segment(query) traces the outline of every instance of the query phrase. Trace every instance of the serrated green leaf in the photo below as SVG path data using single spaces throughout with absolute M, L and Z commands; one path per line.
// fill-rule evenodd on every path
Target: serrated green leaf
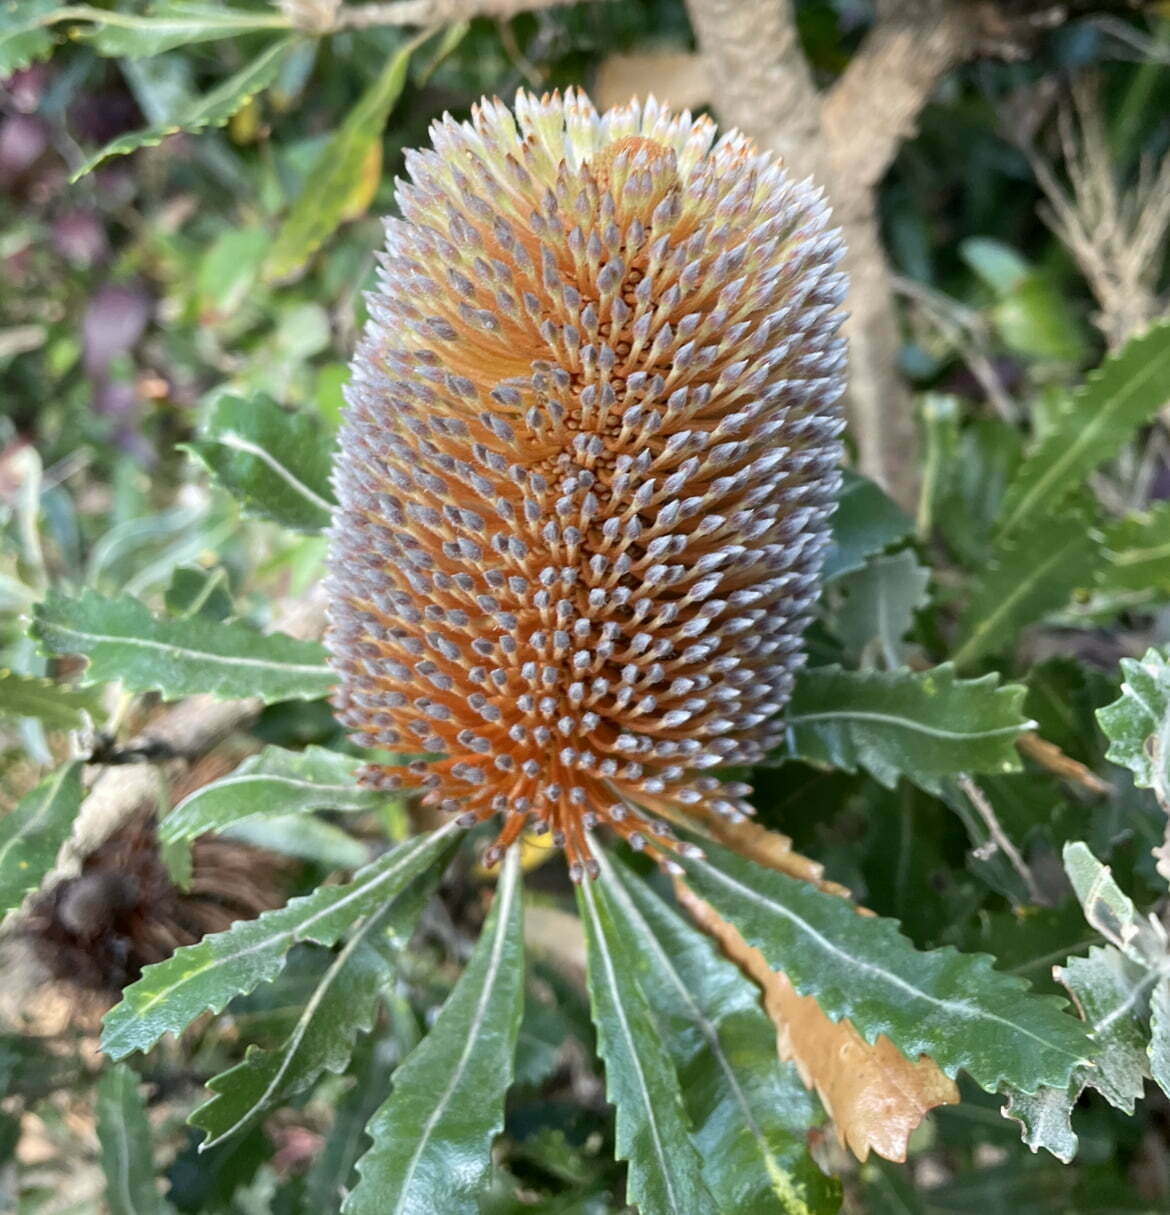
M 392 57 L 324 147 L 315 168 L 279 230 L 265 264 L 264 276 L 268 282 L 285 280 L 300 271 L 311 256 L 354 211 L 362 209 L 371 191 L 368 172 L 370 157 L 379 157 L 382 133 L 390 113 L 405 86 L 410 57 L 429 32 L 406 43 Z
M 233 604 L 226 571 L 221 565 L 211 569 L 180 567 L 175 569 L 164 595 L 164 601 L 167 613 L 178 618 L 187 618 L 199 615 L 218 621 L 224 620 L 233 614 Z
M 1030 451 L 1008 490 L 999 518 L 998 534 L 1005 536 L 1026 530 L 1034 535 L 1045 530 L 1044 517 L 1078 488 L 1093 469 L 1116 456 L 1140 426 L 1152 420 L 1170 396 L 1170 323 L 1161 323 L 1135 339 L 1105 361 L 1064 404 L 1041 442 Z
M 74 183 L 109 158 L 128 154 L 143 147 L 155 147 L 169 136 L 185 131 L 194 132 L 224 125 L 253 98 L 273 83 L 291 52 L 301 41 L 293 36 L 272 44 L 255 59 L 205 95 L 182 107 L 181 118 L 121 135 L 93 154 L 70 178 Z
M 370 1031 L 376 1017 L 379 996 L 392 967 L 384 944 L 387 939 L 403 943 L 410 937 L 421 912 L 437 884 L 438 874 L 433 868 L 420 880 L 358 926 L 317 982 L 287 1040 L 275 1051 L 250 1047 L 243 1062 L 208 1081 L 208 1088 L 216 1095 L 193 1112 L 188 1121 L 205 1132 L 204 1151 L 249 1126 L 273 1105 L 309 1087 L 324 1070 L 340 1074 L 349 1063 L 357 1034 Z
M 1148 917 L 1140 917 L 1133 902 L 1118 886 L 1109 867 L 1101 863 L 1083 842 L 1075 841 L 1065 844 L 1062 854 L 1063 865 L 1088 923 L 1108 941 L 1133 960 L 1146 965 L 1156 965 L 1166 950 L 1165 932 Z
M 262 394 L 248 401 L 227 395 L 217 399 L 200 438 L 185 447 L 205 465 L 219 483 L 239 499 L 247 512 L 304 532 L 318 532 L 329 526 L 334 501 L 329 479 L 333 438 L 318 415 L 286 411 Z
M 199 788 L 176 806 L 159 825 L 159 839 L 165 842 L 184 840 L 259 816 L 284 815 L 322 810 L 369 811 L 385 801 L 385 794 L 357 786 L 356 776 L 362 760 L 312 745 L 300 753 L 271 745 L 247 759 L 226 777 Z
M 586 936 L 589 991 L 598 1038 L 598 1051 L 605 1064 L 607 1097 L 616 1110 L 616 1156 L 629 1162 L 628 1199 L 645 1215 L 718 1215 L 719 1210 L 702 1177 L 702 1164 L 691 1134 L 678 1077 L 638 977 L 639 959 L 633 943 L 624 936 L 599 882 L 586 881 L 577 888 L 577 901 Z
M 375 1114 L 367 1130 L 374 1142 L 357 1165 L 361 1179 L 343 1205 L 344 1215 L 403 1215 L 431 1209 L 449 1215 L 473 1215 L 479 1209 L 476 1200 L 490 1178 L 490 1145 L 504 1125 L 504 1101 L 513 1073 L 516 1038 L 522 1014 L 524 974 L 522 891 L 518 849 L 511 849 L 504 861 L 493 904 L 472 957 L 430 1031 L 394 1074 L 394 1092 Z
M 1131 770 L 1137 787 L 1152 789 L 1170 814 L 1170 663 L 1164 653 L 1151 647 L 1140 660 L 1124 658 L 1120 662 L 1123 678 L 1120 698 L 1099 710 L 1096 718 L 1110 743 L 1106 758 Z
M 82 761 L 74 761 L 64 765 L 41 782 L 9 813 L 0 819 L 0 918 L 19 905 L 27 894 L 38 887 L 53 866 L 60 849 L 68 837 L 82 799 Z
M 52 23 L 54 10 L 59 8 L 58 0 L 6 0 L 0 7 L 0 80 L 50 55 L 54 41 L 46 26 Z
M 1163 595 L 1170 593 L 1170 502 L 1161 502 L 1145 513 L 1126 516 L 1111 523 L 1104 530 L 1104 561 L 1098 573 L 1097 587 L 1110 592 L 1145 592 Z
M 354 922 L 395 897 L 442 860 L 451 846 L 454 823 L 429 834 L 412 838 L 366 867 L 347 884 L 322 887 L 254 920 L 237 922 L 229 929 L 182 948 L 165 961 L 145 968 L 141 978 L 124 991 L 122 1001 L 105 1016 L 101 1048 L 114 1059 L 152 1046 L 166 1033 L 180 1033 L 202 1011 L 221 1012 L 231 998 L 251 991 L 280 972 L 294 943 L 309 941 L 332 946 Z
M 873 482 L 856 474 L 845 471 L 842 489 L 832 521 L 832 544 L 826 555 L 822 576 L 826 583 L 863 566 L 867 557 L 877 553 L 911 534 L 914 525 L 909 516 Z
M 240 841 L 259 848 L 308 861 L 326 869 L 358 869 L 369 859 L 369 847 L 342 827 L 309 814 L 292 814 L 266 818 L 252 818 L 245 822 L 232 824 L 222 829 L 220 834 L 223 838 Z
M 1019 685 L 1000 685 L 995 674 L 972 680 L 957 680 L 951 663 L 923 672 L 854 672 L 835 667 L 813 668 L 800 673 L 787 712 L 788 746 L 772 760 L 796 758 L 853 772 L 862 767 L 891 789 L 901 775 L 930 792 L 938 792 L 943 778 L 965 772 L 1009 772 L 1021 767 L 1014 740 L 1032 725 L 1020 712 L 1025 689 Z
M 1111 946 L 1091 947 L 1086 958 L 1071 957 L 1063 968 L 1057 968 L 1056 976 L 1072 995 L 1085 1021 L 1091 1028 L 1094 1067 L 1078 1069 L 1085 1083 L 1099 1092 L 1116 1108 L 1132 1115 L 1137 1100 L 1142 1096 L 1145 1078 L 1149 1071 L 1146 1053 L 1146 1036 L 1142 1015 L 1156 976 Z
M 397 1043 L 391 1036 L 375 1034 L 357 1041 L 351 1071 L 354 1084 L 336 1106 L 336 1113 L 322 1149 L 305 1178 L 305 1199 L 300 1209 L 307 1215 L 317 1212 L 333 1213 L 339 1210 L 343 1195 L 348 1192 L 356 1178 L 356 1163 L 368 1143 L 366 1127 L 385 1095 L 389 1077 L 398 1059 Z
M 844 576 L 836 585 L 842 596 L 830 612 L 829 627 L 842 643 L 849 658 L 871 668 L 878 659 L 889 670 L 904 665 L 906 650 L 903 639 L 913 626 L 915 612 L 926 605 L 930 571 L 919 564 L 914 551 L 904 550 L 893 554 L 871 557 L 861 569 Z
M 1067 1088 L 1043 1088 L 1034 1094 L 1011 1093 L 1003 1114 L 1021 1123 L 1023 1141 L 1034 1151 L 1042 1147 L 1067 1164 L 1077 1154 L 1078 1138 L 1071 1125 L 1071 1113 L 1086 1086 L 1096 1089 L 1116 1108 L 1132 1115 L 1137 1099 L 1141 1097 L 1149 1068 L 1146 1052 L 1146 1035 L 1140 1016 L 1156 976 L 1112 947 L 1092 947 L 1087 958 L 1071 957 L 1064 968 L 1056 968 L 1057 977 L 1070 992 L 1090 1029 L 1094 1063 L 1077 1067 Z
M 107 1066 L 98 1083 L 96 1110 L 102 1165 L 106 1181 L 106 1207 L 111 1215 L 158 1215 L 171 1208 L 163 1202 L 155 1183 L 152 1135 L 136 1073 L 125 1064 Z
M 96 690 L 82 690 L 66 688 L 48 679 L 23 675 L 0 668 L 0 718 L 36 717 L 47 729 L 75 729 L 83 727 L 85 713 L 94 714 L 99 708 L 99 696 Z
M 131 691 L 159 691 L 166 700 L 203 692 L 224 699 L 259 697 L 266 703 L 292 699 L 313 699 L 326 695 L 336 680 L 321 645 L 276 633 L 262 634 L 242 622 L 219 622 L 200 617 L 178 620 L 152 615 L 143 603 L 126 595 L 112 600 L 89 590 L 74 599 L 54 591 L 35 610 L 30 631 L 47 654 L 84 654 L 90 659 L 81 681 L 88 684 L 119 679 Z
M 972 585 L 969 603 L 961 621 L 952 660 L 961 668 L 1003 645 L 1014 645 L 1020 630 L 1067 604 L 1077 589 L 1092 586 L 1101 559 L 1100 542 L 1093 530 L 1089 511 L 1068 507 L 1051 516 L 1031 518 L 1028 529 L 998 538 L 985 565 Z
M 1062 1162 L 1069 1163 L 1074 1159 L 1078 1148 L 1078 1137 L 1071 1127 L 1071 1112 L 1081 1091 L 1075 1085 L 1076 1096 L 1070 1096 L 1070 1089 L 1043 1087 L 1033 1094 L 1011 1091 L 1008 1102 L 1002 1110 L 1004 1116 L 1019 1123 L 1021 1127 L 1021 1140 L 1034 1152 L 1042 1147 Z
M 815 1104 L 791 1064 L 781 1064 L 777 1052 L 775 1027 L 761 1008 L 759 990 L 700 933 L 655 895 L 643 880 L 599 854 L 605 898 L 618 930 L 634 945 L 639 964 L 638 978 L 675 1067 L 707 1184 L 721 1211 L 784 1212 L 788 1215 L 830 1215 L 840 1204 L 840 1187 L 818 1170 L 808 1151 L 807 1133 L 819 1121 Z
M 291 29 L 290 18 L 276 12 L 254 11 L 192 0 L 159 0 L 146 15 L 107 10 L 86 5 L 63 7 L 56 19 L 92 22 L 92 27 L 79 30 L 79 36 L 90 42 L 102 56 L 135 58 L 154 56 L 181 46 L 236 37 L 257 32 Z
M 1156 982 L 1151 993 L 1150 1040 L 1147 1051 L 1152 1078 L 1166 1095 L 1170 1097 L 1170 977 L 1162 976 Z
M 869 1043 L 884 1033 L 910 1059 L 927 1053 L 948 1076 L 964 1068 L 982 1088 L 992 1092 L 1007 1084 L 1031 1092 L 1044 1085 L 1064 1087 L 1074 1067 L 1088 1059 L 1089 1043 L 1081 1023 L 1061 1011 L 1059 999 L 1031 994 L 1024 980 L 996 971 L 988 954 L 961 954 L 949 947 L 920 953 L 889 919 L 859 916 L 847 901 L 777 871 L 765 869 L 705 840 L 708 859 L 682 859 L 689 885 L 763 954 L 771 968 L 785 972 L 798 993 L 814 996 L 831 1020 L 847 1017 Z

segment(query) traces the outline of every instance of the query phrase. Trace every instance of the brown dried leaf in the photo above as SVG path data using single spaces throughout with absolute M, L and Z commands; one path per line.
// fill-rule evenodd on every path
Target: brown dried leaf
M 800 996 L 783 973 L 772 971 L 761 952 L 747 945 L 737 929 L 719 916 L 681 882 L 675 882 L 677 896 L 699 926 L 719 942 L 727 956 L 763 988 L 765 1009 L 776 1027 L 780 1059 L 794 1061 L 804 1083 L 817 1092 L 836 1129 L 839 1140 L 863 1162 L 871 1150 L 891 1161 L 905 1161 L 908 1138 L 932 1107 L 959 1102 L 958 1088 L 927 1055 L 911 1062 L 883 1034 L 870 1046 L 849 1021 L 831 1022 L 812 996 Z M 789 855 L 817 869 L 814 863 L 791 852 L 779 849 L 779 858 Z
M 734 823 L 702 806 L 687 809 L 689 817 L 701 823 L 704 831 L 716 840 L 753 862 L 815 885 L 825 892 L 847 898 L 851 897 L 848 889 L 840 884 L 825 878 L 823 866 L 793 850 L 793 842 L 790 837 L 768 829 L 749 819 Z M 864 909 L 859 909 L 862 914 L 872 914 Z

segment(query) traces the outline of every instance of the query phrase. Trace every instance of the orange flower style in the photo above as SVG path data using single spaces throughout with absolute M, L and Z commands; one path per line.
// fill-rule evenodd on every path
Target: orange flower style
M 368 329 L 356 355 L 334 471 L 339 502 L 331 537 L 329 650 L 341 680 L 334 707 L 358 744 L 421 756 L 403 766 L 367 765 L 362 780 L 375 788 L 416 789 L 467 827 L 499 815 L 502 830 L 484 858 L 493 864 L 527 827 L 551 831 L 576 880 L 597 873 L 588 833 L 601 824 L 660 859 L 683 845 L 670 827 L 749 815 L 746 785 L 718 780 L 712 768 L 757 763 L 777 741 L 817 588 L 839 483 L 845 350 L 839 333 L 842 243 L 819 193 L 736 132 L 718 138 L 711 120 L 672 114 L 651 99 L 599 113 L 580 92 L 539 98 L 520 92 L 512 112 L 497 100 L 481 102 L 468 124 L 446 117 L 432 128 L 433 149 L 407 153 L 408 182 L 400 183 Z

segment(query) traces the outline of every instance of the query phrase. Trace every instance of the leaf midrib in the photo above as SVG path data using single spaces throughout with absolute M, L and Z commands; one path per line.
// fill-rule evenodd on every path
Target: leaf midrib
M 1144 363 L 1140 372 L 1128 377 L 1126 385 L 1112 397 L 1109 406 L 1094 413 L 1073 441 L 1063 448 L 1063 452 L 1048 463 L 1045 472 L 1020 499 L 1013 510 L 1001 523 L 998 532 L 1002 536 L 1012 531 L 1018 519 L 1028 512 L 1037 498 L 1042 500 L 1050 485 L 1063 476 L 1066 468 L 1091 446 L 1097 435 L 1119 413 L 1123 412 L 1130 399 L 1152 379 L 1163 374 L 1164 364 L 1170 363 L 1170 349 Z M 1052 444 L 1045 441 L 1031 456 L 1029 461 L 1038 463 L 1045 458 Z M 1026 464 L 1018 475 L 1023 476 L 1026 472 Z
M 330 903 L 293 927 L 269 936 L 230 955 L 210 959 L 195 971 L 187 972 L 169 986 L 148 996 L 145 1001 L 131 1010 L 135 1019 L 140 1019 L 162 1001 L 171 999 L 174 993 L 210 970 L 231 964 L 273 945 L 278 945 L 285 937 L 295 941 L 297 937 L 319 920 L 343 908 L 350 902 L 365 895 L 393 877 L 416 858 L 426 844 L 453 832 L 458 826 L 454 820 L 426 836 L 418 837 L 419 844 L 400 858 L 400 863 L 383 870 L 336 902 Z M 123 1030 L 119 1035 L 105 1041 L 103 1048 L 107 1054 L 113 1055 L 118 1049 L 117 1043 L 129 1031 Z
M 268 451 L 233 429 L 227 429 L 208 436 L 207 441 L 214 442 L 257 458 L 282 479 L 297 493 L 328 516 L 332 515 L 334 507 L 272 456 Z
M 934 996 L 909 982 L 898 975 L 864 959 L 845 952 L 794 911 L 782 903 L 762 898 L 758 893 L 710 865 L 701 867 L 709 877 L 723 883 L 746 899 L 770 912 L 779 914 L 821 945 L 830 954 L 857 970 L 865 971 L 903 991 L 912 998 L 919 999 L 946 1012 L 952 1011 L 961 1018 L 970 1020 L 973 1013 L 976 1019 L 999 1024 L 1028 1038 L 1050 1050 L 1057 1051 L 1079 1063 L 1084 1061 L 1083 1057 L 1048 1041 L 1031 1030 L 995 1013 L 980 1009 L 966 1001 L 955 1001 Z
M 93 633 L 42 617 L 43 627 L 77 640 L 99 643 L 110 643 L 164 651 L 187 658 L 196 659 L 202 662 L 210 661 L 221 665 L 249 667 L 272 670 L 316 674 L 334 674 L 328 665 L 299 664 L 278 660 L 267 660 L 218 654 L 212 651 L 198 651 L 173 643 L 156 641 L 152 639 Z M 259 635 L 260 640 L 266 635 Z
M 843 709 L 789 716 L 785 722 L 790 727 L 807 723 L 830 720 L 865 720 L 898 727 L 908 731 L 946 740 L 963 741 L 1019 734 L 1032 724 L 1027 722 L 973 732 L 951 731 L 928 725 L 911 718 L 865 710 Z
M 635 1063 L 634 1069 L 647 1114 L 647 1124 L 654 1143 L 656 1155 L 660 1163 L 660 1175 L 673 1208 L 681 1212 L 675 1197 L 671 1172 L 658 1130 L 654 1109 L 641 1060 L 634 1041 L 620 996 L 620 989 L 614 969 L 611 955 L 598 914 L 593 891 L 588 879 L 581 887 L 589 906 L 598 942 L 598 950 L 605 968 L 608 985 L 613 996 L 612 1003 L 624 1037 L 629 1056 Z
M 393 904 L 389 903 L 382 914 L 372 914 L 355 931 L 321 978 L 308 1001 L 291 1034 L 281 1048 L 281 1060 L 276 1071 L 263 1092 L 227 1130 L 200 1145 L 200 1152 L 208 1150 L 232 1135 L 270 1100 L 295 1060 L 317 1010 L 354 955 Z
M 625 889 L 623 883 L 614 875 L 613 868 L 604 852 L 595 849 L 595 855 L 627 915 L 640 925 L 655 954 L 681 996 L 694 1022 L 699 1029 L 716 1059 L 741 1110 L 747 1128 L 757 1143 L 767 1165 L 783 1170 L 771 1149 L 724 1050 L 718 1027 L 700 1008 L 656 935 Z
M 502 888 L 497 888 L 497 897 L 506 900 L 499 908 L 497 923 L 498 933 L 493 945 L 483 986 L 467 1036 L 467 1040 L 458 1062 L 444 1091 L 418 1137 L 416 1147 L 409 1161 L 394 1209 L 396 1215 L 404 1210 L 403 1202 L 409 1197 L 409 1187 L 427 1143 L 441 1115 L 461 1080 L 471 1055 L 479 1039 L 479 1031 L 498 976 L 504 947 L 509 935 L 509 916 L 517 891 L 519 866 L 514 849 L 505 872 Z
M 65 781 L 74 770 L 74 764 L 66 764 L 56 775 L 52 783 L 45 791 L 43 799 L 30 818 L 23 823 L 9 839 L 0 844 L 0 865 L 2 865 L 8 853 L 16 844 L 27 839 L 38 827 L 55 801 Z
M 980 643 L 1036 584 L 1041 581 L 1048 571 L 1067 557 L 1068 553 L 1084 543 L 1085 537 L 1079 534 L 1071 537 L 1048 558 L 1035 567 L 1030 576 L 1020 581 L 1010 594 L 1001 599 L 998 607 L 980 621 L 951 658 L 956 667 L 960 667 L 980 653 Z

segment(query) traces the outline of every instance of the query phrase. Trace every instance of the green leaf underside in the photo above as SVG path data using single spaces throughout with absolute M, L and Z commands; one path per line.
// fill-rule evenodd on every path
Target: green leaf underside
M 1157 980 L 1151 995 L 1150 1041 L 1147 1050 L 1151 1076 L 1165 1094 L 1170 1098 L 1170 977 L 1163 976 Z
M 1062 853 L 1063 865 L 1089 925 L 1133 960 L 1143 964 L 1155 963 L 1165 951 L 1162 939 L 1154 930 L 1147 919 L 1140 917 L 1133 902 L 1118 886 L 1109 867 L 1102 864 L 1082 840 L 1065 843 Z
M 777 1054 L 775 1028 L 760 1006 L 759 989 L 717 951 L 712 942 L 651 891 L 645 882 L 601 853 L 602 890 L 615 924 L 636 949 L 640 982 L 677 1073 L 706 1182 L 721 1211 L 780 1211 L 792 1215 L 825 1215 L 839 1206 L 839 1187 L 816 1167 L 807 1148 L 807 1131 L 819 1121 L 816 1105 L 791 1064 L 781 1064 Z
M 406 43 L 390 59 L 324 148 L 315 168 L 279 230 L 265 265 L 265 277 L 271 282 L 293 277 L 341 224 L 351 203 L 367 157 L 379 144 L 388 116 L 405 86 L 410 56 L 429 32 Z
M 1033 1095 L 1009 1091 L 1009 1101 L 1003 1113 L 1021 1124 L 1023 1141 L 1034 1150 L 1042 1147 L 1067 1164 L 1075 1157 L 1079 1140 L 1071 1126 L 1071 1113 L 1086 1086 L 1101 1092 L 1112 1105 L 1131 1115 L 1150 1071 L 1146 1053 L 1146 1036 L 1139 1017 L 1156 977 L 1110 946 L 1090 948 L 1088 958 L 1071 958 L 1057 976 L 1074 996 L 1093 1037 L 1093 1065 L 1078 1066 L 1066 1088 L 1042 1088 Z
M 64 765 L 36 786 L 11 812 L 0 819 L 0 917 L 17 907 L 28 893 L 38 887 L 55 862 L 61 847 L 69 836 L 82 799 L 82 761 L 74 761 Z
M 919 564 L 914 551 L 907 549 L 893 554 L 874 556 L 861 569 L 846 576 L 840 584 L 845 600 L 832 612 L 831 627 L 850 656 L 869 665 L 880 656 L 891 670 L 903 665 L 905 652 L 903 639 L 913 625 L 915 612 L 926 604 L 930 571 Z
M 103 1073 L 97 1087 L 96 1116 L 103 1171 L 106 1179 L 106 1208 L 111 1215 L 157 1215 L 166 1209 L 156 1187 L 153 1163 L 152 1133 L 136 1073 L 126 1065 L 110 1065 Z
M 249 11 L 193 0 L 164 0 L 152 5 L 149 14 L 144 15 L 106 10 L 86 5 L 62 7 L 56 20 L 80 20 L 94 23 L 94 28 L 82 30 L 81 34 L 104 56 L 133 58 L 154 56 L 181 46 L 236 37 L 256 32 L 290 29 L 290 19 L 275 12 Z
M 956 680 L 953 665 L 946 664 L 925 672 L 853 672 L 832 666 L 801 671 L 786 714 L 789 747 L 772 760 L 794 758 L 851 771 L 863 768 L 891 789 L 902 775 L 930 792 L 938 792 L 944 778 L 963 772 L 1010 772 L 1020 768 L 1014 740 L 1033 724 L 1021 714 L 1021 706 L 1026 690 L 1022 685 L 999 685 L 995 674 L 972 680 Z
M 1164 653 L 1152 648 L 1139 660 L 1122 658 L 1120 662 L 1123 678 L 1120 698 L 1097 711 L 1097 720 L 1110 743 L 1106 758 L 1131 770 L 1137 787 L 1153 788 L 1170 814 L 1170 661 Z
M 1170 501 L 1159 503 L 1143 514 L 1127 516 L 1108 525 L 1104 531 L 1105 561 L 1099 572 L 1098 585 L 1108 591 L 1122 591 L 1170 593 Z
M 1149 1071 L 1146 1049 L 1146 1037 L 1141 1018 L 1156 977 L 1111 946 L 1091 947 L 1086 958 L 1071 957 L 1058 974 L 1059 981 L 1073 994 L 1093 1037 L 1095 1067 L 1077 1068 L 1077 1075 L 1099 1092 L 1116 1108 L 1132 1115 L 1137 1100 L 1142 1096 L 1145 1078 Z
M 319 417 L 303 412 L 289 412 L 262 395 L 250 400 L 225 395 L 215 403 L 201 438 L 186 446 L 241 503 L 248 512 L 303 532 L 318 532 L 329 526 L 334 500 L 329 480 L 333 439 Z
M 957 953 L 952 947 L 918 952 L 890 919 L 858 916 L 848 902 L 776 871 L 760 867 L 704 840 L 709 860 L 683 860 L 690 886 L 762 953 L 771 967 L 785 972 L 798 992 L 814 996 L 831 1020 L 848 1017 L 869 1043 L 884 1033 L 911 1060 L 926 1053 L 951 1077 L 963 1068 L 988 1092 L 1009 1084 L 1030 1093 L 1042 1086 L 1065 1087 L 1075 1066 L 1089 1058 L 1089 1047 L 1082 1024 L 1060 1010 L 1060 999 L 1030 994 L 1025 980 L 994 970 L 989 955 Z
M 324 1071 L 341 1074 L 349 1063 L 357 1034 L 368 1032 L 374 1023 L 381 991 L 393 967 L 389 943 L 401 947 L 410 938 L 421 911 L 436 887 L 439 875 L 434 867 L 384 907 L 372 913 L 359 925 L 322 975 L 287 1040 L 275 1051 L 250 1047 L 243 1062 L 208 1081 L 208 1088 L 216 1095 L 193 1112 L 188 1121 L 207 1133 L 200 1150 L 205 1150 L 248 1127 L 275 1103 L 307 1088 Z
M 294 37 L 275 42 L 250 63 L 205 95 L 183 106 L 181 120 L 164 122 L 119 136 L 92 155 L 72 176 L 74 183 L 109 158 L 128 154 L 143 147 L 155 147 L 168 137 L 182 131 L 195 132 L 211 127 L 223 126 L 254 97 L 273 83 L 291 52 L 300 40 Z
M 362 760 L 313 745 L 300 753 L 271 745 L 247 759 L 226 777 L 200 788 L 177 805 L 159 826 L 159 839 L 166 843 L 189 839 L 261 816 L 282 816 L 319 810 L 370 811 L 385 801 L 385 794 L 356 786 L 356 775 Z
M 99 697 L 95 690 L 77 690 L 61 686 L 48 679 L 20 674 L 0 668 L 0 718 L 34 717 L 48 729 L 77 729 L 83 725 L 85 713 L 95 713 L 99 704 Z
M 1066 605 L 1076 589 L 1092 585 L 1101 559 L 1098 539 L 1093 535 L 1089 511 L 1069 507 L 1040 519 L 1033 519 L 1027 530 L 998 540 L 981 574 L 974 581 L 968 606 L 961 620 L 952 660 L 960 668 L 997 648 L 1014 644 L 1021 629 Z
M 368 860 L 370 855 L 367 845 L 343 827 L 311 814 L 298 813 L 264 818 L 254 818 L 224 827 L 220 833 L 222 838 L 241 841 L 255 847 L 313 862 L 327 869 L 357 870 Z
M 46 27 L 52 19 L 51 15 L 59 6 L 57 0 L 6 0 L 0 6 L 0 80 L 5 78 L 37 61 L 48 57 L 52 50 L 53 40 Z
M 492 907 L 471 959 L 427 1035 L 394 1073 L 392 1094 L 376 1112 L 367 1129 L 374 1142 L 357 1164 L 361 1179 L 343 1205 L 344 1215 L 404 1215 L 431 1211 L 445 1215 L 473 1215 L 491 1173 L 491 1143 L 504 1126 L 504 1100 L 512 1078 L 517 1035 L 523 1007 L 524 964 L 521 879 L 518 850 L 512 848 L 505 859 Z
M 1043 439 L 1029 453 L 1005 495 L 998 531 L 1001 536 L 1024 530 L 1037 531 L 1037 515 L 1041 516 L 1080 486 L 1091 470 L 1117 455 L 1139 427 L 1152 419 L 1170 396 L 1170 323 L 1161 323 L 1131 341 L 1088 376 L 1080 388 L 1070 396 Z
M 866 559 L 909 535 L 913 529 L 913 523 L 909 516 L 872 481 L 847 471 L 832 522 L 833 543 L 827 553 L 822 575 L 824 581 L 828 582 L 846 573 L 862 568 Z
M 412 838 L 363 869 L 348 884 L 322 887 L 256 919 L 237 922 L 230 929 L 180 949 L 163 962 L 147 967 L 139 980 L 123 991 L 123 1000 L 103 1018 L 102 1049 L 114 1059 L 152 1047 L 165 1033 L 179 1034 L 203 1011 L 219 1012 L 237 995 L 245 994 L 279 974 L 293 945 L 305 941 L 332 946 L 355 922 L 400 894 L 446 856 L 456 829 L 452 823 L 428 835 Z
M 325 649 L 316 642 L 298 640 L 279 633 L 262 634 L 241 622 L 219 622 L 199 617 L 177 620 L 152 615 L 143 603 L 127 595 L 112 599 L 87 590 L 75 599 L 54 591 L 35 609 L 31 632 L 48 654 L 84 654 L 90 659 L 82 680 L 89 683 L 119 679 L 131 692 L 159 691 L 166 700 L 204 692 L 223 699 L 259 697 L 266 703 L 292 699 L 314 699 L 328 694 L 336 678 L 325 662 Z
M 599 1052 L 605 1064 L 607 1098 L 615 1108 L 616 1156 L 629 1162 L 627 1198 L 645 1215 L 718 1215 L 719 1208 L 703 1180 L 701 1160 L 691 1133 L 675 1066 L 656 1027 L 649 1002 L 638 979 L 640 961 L 631 941 L 624 935 L 598 882 L 586 881 L 578 887 L 577 900 L 586 935 L 589 988 Z

